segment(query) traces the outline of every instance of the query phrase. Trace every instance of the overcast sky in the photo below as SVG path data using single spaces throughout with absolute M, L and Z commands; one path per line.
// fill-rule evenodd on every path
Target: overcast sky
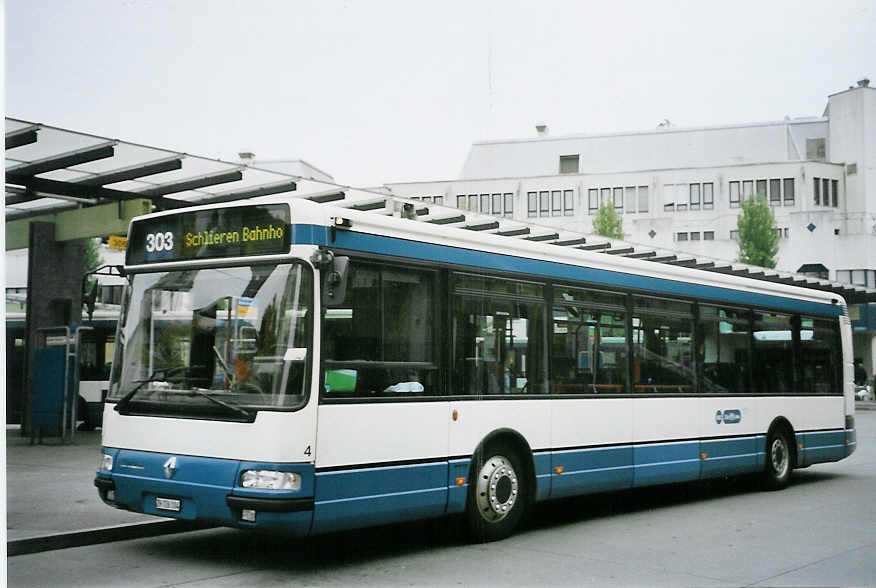
M 822 114 L 828 94 L 843 90 L 864 76 L 876 79 L 876 7 L 875 1 L 799 2 L 509 2 L 317 1 L 121 0 L 6 0 L 6 115 L 164 148 L 235 161 L 243 148 L 264 159 L 304 159 L 350 185 L 367 186 L 388 182 L 456 178 L 472 141 L 533 136 L 536 121 L 549 124 L 551 135 L 652 129 L 665 118 L 677 126 L 713 125 Z

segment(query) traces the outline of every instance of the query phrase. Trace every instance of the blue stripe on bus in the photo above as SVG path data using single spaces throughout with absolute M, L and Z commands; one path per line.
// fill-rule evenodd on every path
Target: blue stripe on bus
M 700 442 L 700 452 L 706 455 L 701 464 L 701 478 L 717 476 L 730 475 L 754 471 L 762 466 L 765 449 L 765 436 L 753 436 L 722 440 L 705 440 Z
M 845 456 L 849 456 L 855 451 L 856 447 L 856 429 L 848 429 L 845 431 L 846 449 Z
M 329 244 L 325 227 L 310 225 L 294 225 L 293 242 L 297 244 L 311 244 L 412 259 L 443 262 L 475 268 L 482 268 L 585 282 L 607 286 L 615 286 L 697 298 L 705 298 L 728 303 L 748 304 L 785 310 L 839 316 L 842 311 L 841 306 L 801 300 L 774 295 L 754 293 L 743 290 L 676 281 L 668 279 L 538 260 L 390 237 L 340 230 L 336 231 L 335 241 Z
M 840 460 L 847 456 L 847 431 L 843 430 L 810 432 L 798 434 L 798 444 L 803 443 L 803 449 L 798 448 L 798 462 L 803 465 Z
M 552 459 L 555 467 L 563 467 L 562 473 L 554 476 L 552 480 L 551 493 L 552 498 L 578 494 L 585 491 L 597 492 L 631 487 L 633 480 L 633 446 L 628 446 L 613 447 L 553 452 Z
M 633 449 L 633 459 L 635 468 L 633 486 L 643 486 L 666 483 L 694 480 L 699 477 L 700 469 L 699 442 L 676 443 L 649 445 L 636 445 Z
M 445 513 L 448 495 L 448 461 L 430 463 L 325 472 L 316 472 L 313 531 L 319 533 L 406 520 L 439 516 Z

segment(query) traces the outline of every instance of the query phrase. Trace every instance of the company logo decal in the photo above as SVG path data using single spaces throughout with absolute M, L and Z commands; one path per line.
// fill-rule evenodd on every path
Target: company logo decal
M 721 424 L 723 422 L 725 424 L 735 424 L 741 422 L 741 410 L 735 409 L 730 409 L 732 410 L 717 411 L 715 416 L 715 420 L 717 424 Z

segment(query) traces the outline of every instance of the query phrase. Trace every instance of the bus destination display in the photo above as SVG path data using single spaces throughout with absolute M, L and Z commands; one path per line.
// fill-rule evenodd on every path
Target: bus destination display
M 134 222 L 128 240 L 127 264 L 132 265 L 170 261 L 275 254 L 288 252 L 290 243 L 290 218 L 289 207 L 284 204 L 263 205 L 220 208 L 187 212 Z

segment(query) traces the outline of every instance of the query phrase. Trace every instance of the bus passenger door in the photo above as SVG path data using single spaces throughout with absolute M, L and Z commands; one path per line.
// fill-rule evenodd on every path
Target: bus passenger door
M 322 378 L 317 432 L 314 533 L 444 515 L 446 509 L 448 489 L 448 404 L 442 396 L 438 356 L 437 293 L 437 272 L 354 261 L 348 270 L 344 300 L 325 308 L 322 314 Z

